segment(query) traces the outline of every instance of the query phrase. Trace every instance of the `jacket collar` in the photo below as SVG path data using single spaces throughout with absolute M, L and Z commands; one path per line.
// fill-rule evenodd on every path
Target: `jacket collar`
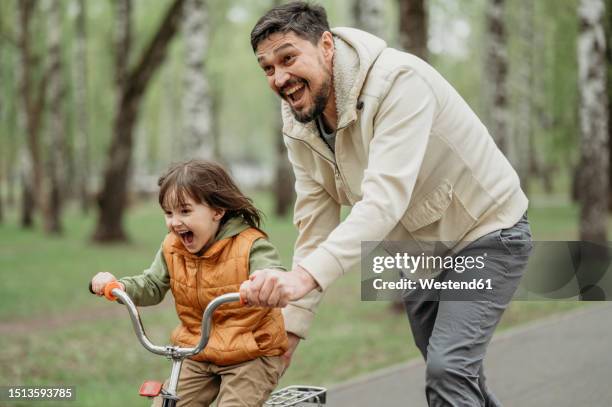
M 345 27 L 331 29 L 334 36 L 335 51 L 332 71 L 338 117 L 338 129 L 348 126 L 357 116 L 357 108 L 358 98 L 370 68 L 378 56 L 386 47 L 385 41 L 366 32 L 357 29 Z M 282 100 L 283 133 L 289 136 L 318 144 L 317 128 L 314 121 L 304 124 L 297 121 L 292 115 L 290 107 L 286 102 Z M 322 146 L 326 148 L 320 139 Z

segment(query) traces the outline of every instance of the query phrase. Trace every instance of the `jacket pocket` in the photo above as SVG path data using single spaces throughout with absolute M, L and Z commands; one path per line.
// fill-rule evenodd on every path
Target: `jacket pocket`
M 509 228 L 499 230 L 499 239 L 506 250 L 513 256 L 522 256 L 530 254 L 533 246 L 530 225 L 524 216 L 517 224 Z
M 242 348 L 249 359 L 254 359 L 261 356 L 261 352 L 257 343 L 255 339 L 252 331 L 248 331 L 240 335 L 240 340 L 242 343 Z
M 401 222 L 410 234 L 412 239 L 418 242 L 421 247 L 430 250 L 445 249 L 453 249 L 474 226 L 477 222 L 476 218 L 472 216 L 450 183 L 445 180 L 413 205 L 410 205 Z M 429 245 L 424 244 L 429 241 Z
M 441 184 L 415 203 L 411 204 L 401 220 L 401 222 L 409 232 L 414 232 L 441 219 L 451 203 L 453 190 L 452 186 L 448 181 L 444 181 Z
M 270 354 L 271 351 L 282 349 L 283 353 L 287 348 L 287 338 L 282 316 L 279 311 L 275 309 L 271 309 L 269 313 L 263 318 L 261 323 L 254 332 L 254 339 L 259 349 L 265 354 Z

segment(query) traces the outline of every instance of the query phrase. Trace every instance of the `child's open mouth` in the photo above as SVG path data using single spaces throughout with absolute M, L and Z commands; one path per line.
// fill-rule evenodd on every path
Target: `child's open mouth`
M 179 236 L 180 236 L 183 243 L 183 244 L 187 245 L 191 245 L 192 242 L 193 244 L 194 236 L 193 232 L 189 231 L 185 231 L 183 232 L 179 232 Z

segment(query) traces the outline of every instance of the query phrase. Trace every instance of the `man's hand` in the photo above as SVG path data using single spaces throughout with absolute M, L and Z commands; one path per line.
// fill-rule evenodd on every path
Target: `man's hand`
M 301 338 L 294 334 L 287 331 L 288 343 L 288 349 L 281 357 L 284 363 L 284 367 L 283 374 L 289 366 L 291 362 L 292 357 L 301 339 Z
M 243 282 L 240 288 L 241 299 L 246 300 L 247 304 L 253 306 L 284 307 L 291 301 L 298 300 L 317 287 L 318 285 L 311 275 L 303 268 L 298 266 L 290 272 L 286 272 L 274 269 L 266 269 L 258 270 L 252 273 L 247 281 Z

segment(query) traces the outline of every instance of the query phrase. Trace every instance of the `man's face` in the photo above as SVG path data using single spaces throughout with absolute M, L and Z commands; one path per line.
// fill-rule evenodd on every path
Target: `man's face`
M 266 75 L 270 88 L 289 104 L 296 119 L 303 123 L 311 121 L 323 112 L 328 102 L 332 89 L 331 63 L 333 55 L 333 40 L 330 32 L 325 32 L 317 45 L 313 45 L 310 41 L 299 37 L 293 32 L 286 33 L 274 33 L 260 43 L 257 48 L 256 55 L 259 63 Z

